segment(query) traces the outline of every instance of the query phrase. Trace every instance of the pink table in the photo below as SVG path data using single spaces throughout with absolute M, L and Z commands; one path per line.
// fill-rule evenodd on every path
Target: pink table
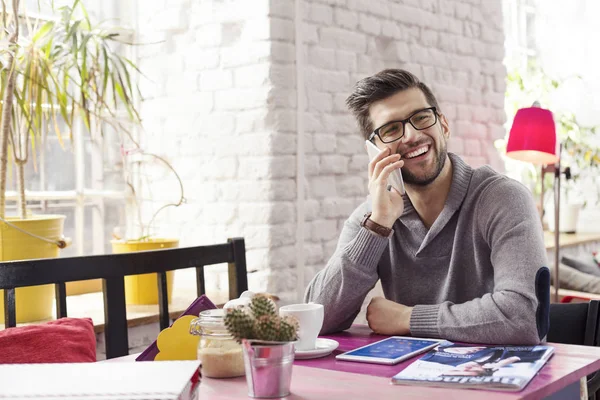
M 328 400 L 410 398 L 432 399 L 436 398 L 453 399 L 480 399 L 484 396 L 487 400 L 504 399 L 540 399 L 555 393 L 571 385 L 577 385 L 580 379 L 593 372 L 600 369 L 600 347 L 579 346 L 549 343 L 556 348 L 554 355 L 524 390 L 516 393 L 462 389 L 439 388 L 393 385 L 389 378 L 409 365 L 414 359 L 392 366 L 347 362 L 335 360 L 335 355 L 384 338 L 385 337 L 373 334 L 367 326 L 353 326 L 350 330 L 338 334 L 325 336 L 338 341 L 341 345 L 332 355 L 319 359 L 295 361 L 291 389 L 292 395 L 287 399 L 319 399 Z M 222 380 L 203 378 L 200 387 L 200 399 L 248 399 L 245 378 Z
M 332 400 L 406 398 L 429 399 L 482 399 L 490 400 L 503 399 L 541 399 L 560 391 L 568 387 L 577 387 L 579 380 L 587 375 L 600 369 L 600 347 L 579 346 L 549 343 L 555 347 L 555 354 L 523 391 L 515 393 L 491 391 L 392 385 L 389 378 L 410 364 L 414 359 L 392 366 L 336 361 L 334 355 L 385 338 L 374 334 L 365 326 L 353 326 L 350 330 L 334 335 L 324 336 L 339 341 L 340 347 L 332 355 L 319 359 L 295 361 L 291 387 L 292 395 L 286 399 L 315 399 Z M 202 377 L 199 399 L 248 399 L 245 378 L 223 379 L 214 379 Z M 133 361 L 134 355 L 108 361 Z

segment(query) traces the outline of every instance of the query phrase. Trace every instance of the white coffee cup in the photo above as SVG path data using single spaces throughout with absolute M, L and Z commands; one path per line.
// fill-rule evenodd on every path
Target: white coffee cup
M 302 351 L 315 349 L 317 337 L 323 325 L 324 313 L 323 305 L 312 303 L 307 304 L 294 304 L 280 307 L 279 312 L 280 316 L 294 316 L 299 322 L 298 340 L 295 344 L 296 350 Z

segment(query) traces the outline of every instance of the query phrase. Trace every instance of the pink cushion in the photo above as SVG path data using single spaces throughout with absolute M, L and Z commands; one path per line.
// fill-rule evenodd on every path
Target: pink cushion
M 91 318 L 63 318 L 57 320 L 35 325 L 17 327 L 0 330 L 0 363 L 55 363 L 78 362 L 96 362 L 96 341 L 93 324 Z

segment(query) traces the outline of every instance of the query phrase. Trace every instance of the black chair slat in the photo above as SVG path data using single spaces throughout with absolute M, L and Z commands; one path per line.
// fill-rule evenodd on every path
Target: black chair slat
M 167 276 L 166 272 L 157 273 L 158 294 L 159 316 L 159 324 L 161 330 L 168 328 L 170 325 L 170 320 L 168 306 Z
M 600 300 L 591 300 L 587 303 L 554 303 L 550 305 L 550 328 L 547 339 L 550 342 L 580 345 L 595 346 L 600 346 Z M 596 399 L 597 393 L 600 389 L 600 372 L 596 371 L 588 376 L 587 383 L 588 395 L 590 399 Z
M 67 317 L 67 313 L 66 290 L 66 285 L 64 282 L 60 282 L 55 285 L 55 292 L 56 308 L 56 312 L 57 318 L 62 318 Z
M 126 312 L 124 277 L 103 279 L 104 305 L 106 358 L 112 358 L 128 355 L 128 330 Z
M 238 298 L 244 291 L 248 290 L 246 261 L 245 256 L 245 243 L 243 238 L 228 239 L 228 243 L 232 244 L 233 250 L 233 259 L 236 263 L 230 262 L 228 267 L 229 299 Z
M 597 373 L 592 374 L 590 379 L 589 377 L 587 381 L 588 393 L 588 397 L 591 399 L 596 399 L 598 392 L 600 389 L 600 373 L 596 372 Z
M 204 266 L 202 265 L 196 267 L 196 277 L 197 293 L 198 298 L 206 293 L 205 283 L 204 270 Z
M 15 288 L 5 288 L 4 293 L 5 324 L 5 327 L 16 327 L 16 309 L 15 292 Z
M 585 334 L 584 345 L 591 346 L 596 346 L 599 344 L 596 340 L 598 330 L 598 324 L 600 308 L 600 302 L 596 300 L 593 300 L 588 303 L 588 313 L 586 329 Z
M 583 345 L 585 338 L 586 328 L 589 308 L 587 303 L 568 303 L 564 304 L 558 303 L 552 303 L 550 306 L 550 328 L 546 339 L 550 342 L 555 342 L 569 344 Z

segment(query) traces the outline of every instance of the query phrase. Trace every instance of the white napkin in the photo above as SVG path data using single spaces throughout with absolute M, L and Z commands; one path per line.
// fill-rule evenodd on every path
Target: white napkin
M 252 298 L 255 294 L 254 292 L 250 291 L 244 291 L 240 296 L 239 298 L 230 300 L 223 306 L 223 309 L 232 309 L 237 308 L 244 307 L 248 306 Z

